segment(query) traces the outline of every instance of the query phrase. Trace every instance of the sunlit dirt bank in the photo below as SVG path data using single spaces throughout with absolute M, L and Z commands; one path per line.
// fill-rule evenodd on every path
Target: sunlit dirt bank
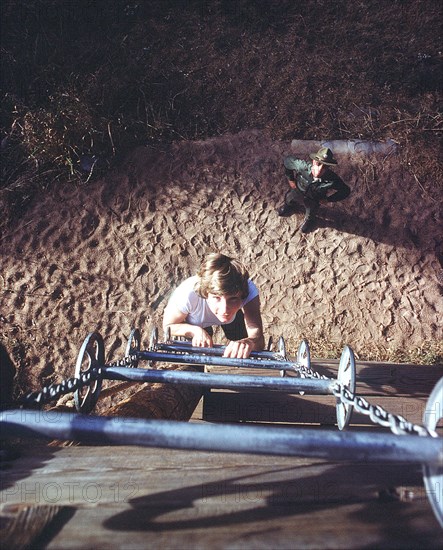
M 73 375 L 75 361 L 83 339 L 90 331 L 98 331 L 104 337 L 107 361 L 123 356 L 132 326 L 142 331 L 142 346 L 147 346 L 153 326 L 161 326 L 162 312 L 172 289 L 184 278 L 194 273 L 202 256 L 210 251 L 220 251 L 244 260 L 260 290 L 266 337 L 284 335 L 293 354 L 301 338 L 333 345 L 351 344 L 358 356 L 370 348 L 409 348 L 442 339 L 442 250 L 438 237 L 441 220 L 438 202 L 419 188 L 398 161 L 398 151 L 394 148 L 377 153 L 353 147 L 336 153 L 339 163 L 336 171 L 353 189 L 347 201 L 322 207 L 317 228 L 305 236 L 298 230 L 303 214 L 281 219 L 276 212 L 287 188 L 281 161 L 290 152 L 305 158 L 310 147 L 321 145 L 273 141 L 262 131 L 250 131 L 197 142 L 184 141 L 156 148 L 138 147 L 119 169 L 85 186 L 61 187 L 40 197 L 22 219 L 17 220 L 2 237 L 2 267 L 0 281 L 2 293 L 1 328 L 8 354 L 18 372 L 18 392 L 38 388 L 43 384 Z

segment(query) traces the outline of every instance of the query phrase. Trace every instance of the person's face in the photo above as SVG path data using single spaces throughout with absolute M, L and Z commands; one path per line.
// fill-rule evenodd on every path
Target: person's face
M 232 295 L 220 295 L 209 293 L 206 300 L 209 307 L 212 312 L 221 322 L 225 323 L 231 319 L 237 312 L 241 308 L 242 300 L 240 294 Z
M 324 171 L 325 167 L 323 164 L 318 161 L 314 159 L 311 171 L 312 175 L 317 178 L 321 176 L 321 175 Z

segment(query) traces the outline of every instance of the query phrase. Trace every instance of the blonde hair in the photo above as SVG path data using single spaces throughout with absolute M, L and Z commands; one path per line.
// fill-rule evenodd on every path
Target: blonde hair
M 235 295 L 239 294 L 242 299 L 246 298 L 249 292 L 248 284 L 249 274 L 245 267 L 239 262 L 225 255 L 217 253 L 211 253 L 205 259 L 202 264 L 198 273 L 199 280 L 196 286 L 196 292 L 202 297 L 206 299 L 209 293 L 219 295 Z

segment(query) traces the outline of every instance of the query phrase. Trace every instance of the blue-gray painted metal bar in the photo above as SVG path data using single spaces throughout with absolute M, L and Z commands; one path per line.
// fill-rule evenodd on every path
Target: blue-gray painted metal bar
M 184 371 L 162 370 L 116 367 L 108 367 L 102 371 L 103 379 L 113 380 L 160 383 L 180 383 L 220 389 L 244 389 L 251 388 L 294 392 L 303 391 L 307 393 L 323 395 L 332 394 L 335 380 L 292 378 L 285 378 L 258 376 L 249 376 L 237 374 L 228 375 L 222 374 L 199 373 Z
M 246 359 L 232 358 L 227 358 L 215 356 L 190 353 L 186 353 L 182 354 L 174 353 L 150 351 L 139 351 L 135 353 L 140 360 L 164 362 L 181 364 L 204 365 L 222 366 L 242 368 L 254 368 L 280 370 L 296 370 L 297 363 L 283 360 L 263 360 L 250 358 Z
M 0 413 L 0 433 L 2 437 L 22 437 L 73 440 L 106 445 L 131 445 L 166 448 L 286 456 L 313 457 L 339 461 L 415 463 L 443 465 L 443 450 L 441 438 L 423 437 L 408 435 L 379 434 L 368 432 L 342 432 L 310 429 L 280 428 L 276 429 L 261 426 L 205 424 L 160 420 L 146 420 L 112 417 L 95 417 L 55 411 L 11 410 Z
M 172 343 L 158 343 L 155 347 L 155 351 L 180 352 L 200 354 L 214 356 L 222 356 L 227 346 L 216 344 L 211 348 L 193 347 L 190 342 L 182 341 L 175 341 Z M 276 360 L 281 360 L 284 358 L 279 356 L 278 352 L 264 351 L 252 351 L 250 355 L 251 359 Z

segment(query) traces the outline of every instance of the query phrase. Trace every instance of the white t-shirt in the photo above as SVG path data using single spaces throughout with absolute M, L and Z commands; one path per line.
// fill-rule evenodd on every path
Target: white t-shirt
M 185 322 L 195 326 L 199 326 L 205 328 L 214 325 L 218 326 L 231 323 L 234 319 L 235 315 L 227 322 L 223 323 L 215 316 L 207 305 L 207 301 L 196 293 L 194 289 L 198 280 L 198 276 L 193 276 L 182 282 L 174 291 L 168 303 L 172 305 L 183 313 L 187 314 Z M 248 295 L 242 302 L 242 307 L 254 298 L 259 295 L 258 289 L 252 281 L 248 279 L 248 287 L 249 291 Z

